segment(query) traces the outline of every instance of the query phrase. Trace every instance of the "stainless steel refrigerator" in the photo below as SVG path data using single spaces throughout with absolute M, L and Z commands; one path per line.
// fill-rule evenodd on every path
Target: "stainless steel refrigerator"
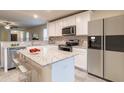
M 88 25 L 89 25 L 88 36 L 88 58 L 87 56 L 88 64 L 88 73 L 95 75 L 104 79 L 106 79 L 112 81 L 124 81 L 124 17 L 123 15 L 121 16 L 117 16 L 103 19 L 91 21 Z

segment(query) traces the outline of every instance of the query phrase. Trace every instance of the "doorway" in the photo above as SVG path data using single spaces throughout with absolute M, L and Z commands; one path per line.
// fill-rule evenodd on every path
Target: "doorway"
M 17 34 L 11 34 L 11 41 L 17 41 Z

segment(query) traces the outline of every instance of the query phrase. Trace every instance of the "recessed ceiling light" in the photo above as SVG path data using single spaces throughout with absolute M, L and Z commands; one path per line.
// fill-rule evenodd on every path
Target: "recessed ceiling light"
M 35 19 L 38 18 L 38 15 L 34 14 L 33 16 Z

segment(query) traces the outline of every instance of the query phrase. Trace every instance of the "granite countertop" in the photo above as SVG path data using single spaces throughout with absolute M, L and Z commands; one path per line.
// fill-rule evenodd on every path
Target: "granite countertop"
M 8 47 L 6 48 L 18 48 L 27 47 L 25 46 L 10 46 Z
M 81 46 L 73 46 L 73 48 L 77 48 L 86 49 L 88 48 Z
M 51 45 L 46 46 L 36 46 L 37 49 L 38 47 L 41 51 L 37 54 L 32 54 L 29 52 L 29 48 L 22 50 L 17 51 L 34 62 L 38 63 L 39 65 L 44 66 L 49 65 L 62 60 L 72 57 L 76 56 L 80 54 L 78 51 L 72 52 L 68 52 L 60 50 L 57 49 L 59 48 L 55 46 L 49 46 Z M 34 45 L 33 47 L 35 47 Z
M 76 48 L 86 49 L 88 48 L 80 45 L 76 46 L 73 46 L 71 47 Z M 60 44 L 48 44 L 51 45 L 58 46 Z

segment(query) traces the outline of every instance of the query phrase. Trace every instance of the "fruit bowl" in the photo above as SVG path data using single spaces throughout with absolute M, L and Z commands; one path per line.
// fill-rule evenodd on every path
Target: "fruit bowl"
M 29 49 L 29 52 L 32 54 L 38 54 L 40 51 L 40 49 L 36 48 L 33 48 Z
M 30 52 L 30 54 L 34 55 L 39 54 L 39 52 Z

